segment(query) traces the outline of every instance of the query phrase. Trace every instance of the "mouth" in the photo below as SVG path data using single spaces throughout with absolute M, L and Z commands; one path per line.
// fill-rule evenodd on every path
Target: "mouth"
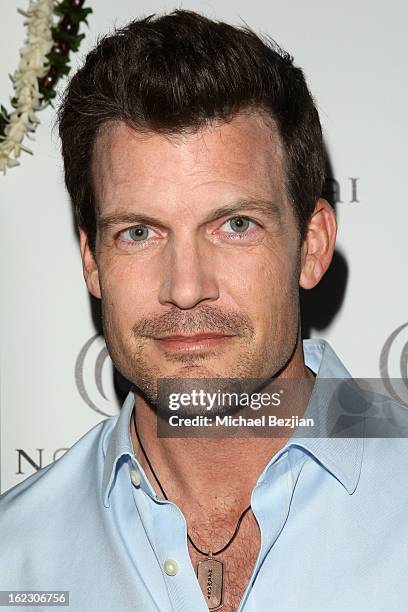
M 154 338 L 155 342 L 163 349 L 166 351 L 177 352 L 192 352 L 210 350 L 218 346 L 225 344 L 236 336 L 232 335 L 223 334 L 208 332 L 202 332 L 202 333 L 191 335 L 171 335 L 163 337 Z

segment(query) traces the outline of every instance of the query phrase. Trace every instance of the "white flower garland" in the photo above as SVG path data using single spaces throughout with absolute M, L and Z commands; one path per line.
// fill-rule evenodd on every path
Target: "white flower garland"
M 27 28 L 27 35 L 24 46 L 20 51 L 20 60 L 19 65 L 12 78 L 15 100 L 16 98 L 15 110 L 10 116 L 10 121 L 5 129 L 5 138 L 0 141 L 0 169 L 5 175 L 7 168 L 19 165 L 17 159 L 23 151 L 30 153 L 33 152 L 21 144 L 26 134 L 30 139 L 30 133 L 34 132 L 39 121 L 35 113 L 42 105 L 42 96 L 39 90 L 38 82 L 47 72 L 49 63 L 46 57 L 53 47 L 53 42 L 51 29 L 53 22 L 53 16 L 55 0 L 30 0 L 27 12 L 19 11 L 26 19 L 24 24 Z

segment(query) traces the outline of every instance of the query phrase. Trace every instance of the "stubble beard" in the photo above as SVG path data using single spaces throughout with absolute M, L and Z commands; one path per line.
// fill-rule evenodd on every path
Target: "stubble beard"
M 187 318 L 174 310 L 176 316 L 168 315 L 152 319 L 145 319 L 134 325 L 131 331 L 131 343 L 115 331 L 117 327 L 111 316 L 113 309 L 102 308 L 103 329 L 107 346 L 112 359 L 120 373 L 132 383 L 134 391 L 139 394 L 159 413 L 166 417 L 171 413 L 167 403 L 163 401 L 163 378 L 179 379 L 181 393 L 184 379 L 189 386 L 189 379 L 205 379 L 204 384 L 206 390 L 231 392 L 232 384 L 248 392 L 255 390 L 255 380 L 259 386 L 260 381 L 268 382 L 285 364 L 290 357 L 293 347 L 288 345 L 282 352 L 282 340 L 279 336 L 278 329 L 271 330 L 272 337 L 262 348 L 255 344 L 255 331 L 249 318 L 241 313 L 224 314 L 220 317 L 218 312 L 207 306 L 200 308 L 200 315 L 190 313 Z M 226 360 L 223 356 L 225 349 L 209 351 L 198 354 L 177 354 L 167 353 L 163 358 L 162 365 L 152 365 L 149 359 L 149 344 L 154 343 L 153 335 L 177 333 L 196 333 L 200 328 L 229 334 L 233 328 L 238 335 L 230 342 L 239 343 L 239 347 L 234 348 L 234 363 L 228 366 L 228 372 L 223 366 Z M 222 416 L 233 411 L 230 406 L 219 406 L 211 413 Z M 202 414 L 202 410 L 197 412 L 190 407 L 178 410 L 179 415 L 192 416 Z M 182 324 L 176 322 L 177 316 L 183 318 Z

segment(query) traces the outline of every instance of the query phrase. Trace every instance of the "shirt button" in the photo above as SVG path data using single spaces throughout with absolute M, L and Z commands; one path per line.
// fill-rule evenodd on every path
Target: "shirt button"
M 139 473 L 136 469 L 135 470 L 134 468 L 130 470 L 130 475 L 132 483 L 136 486 L 139 486 L 141 481 Z
M 167 575 L 171 576 L 175 576 L 178 572 L 178 566 L 176 562 L 176 561 L 169 559 L 164 562 L 164 570 Z

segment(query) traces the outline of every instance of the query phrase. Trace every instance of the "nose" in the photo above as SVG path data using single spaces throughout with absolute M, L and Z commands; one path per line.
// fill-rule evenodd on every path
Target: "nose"
M 169 304 L 174 305 L 181 309 L 190 309 L 204 301 L 213 301 L 219 298 L 219 290 L 215 275 L 214 262 L 209 251 L 212 246 L 202 244 L 199 238 L 187 235 L 183 237 L 175 238 L 167 244 L 167 250 L 162 261 L 161 281 L 159 293 L 159 302 L 163 305 Z

